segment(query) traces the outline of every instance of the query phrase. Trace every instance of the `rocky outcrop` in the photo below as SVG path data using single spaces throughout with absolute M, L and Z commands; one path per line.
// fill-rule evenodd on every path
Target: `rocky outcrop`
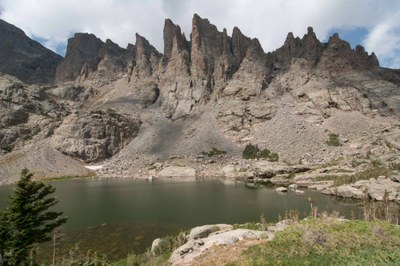
M 23 31 L 16 27 L 0 19 L 0 72 L 14 76 L 24 82 L 32 84 L 52 84 L 54 81 L 56 69 L 62 58 L 62 57 L 41 45 L 41 44 L 27 37 Z
M 288 220 L 284 220 L 272 226 L 270 226 L 264 231 L 245 229 L 234 229 L 233 225 L 222 224 L 198 226 L 192 229 L 186 239 L 187 242 L 183 245 L 174 250 L 169 259 L 169 262 L 173 265 L 197 265 L 196 259 L 207 254 L 213 248 L 220 246 L 235 246 L 242 241 L 247 243 L 245 245 L 255 241 L 270 241 L 274 239 L 275 233 L 286 229 L 291 222 Z
M 179 26 L 173 24 L 171 20 L 166 20 L 164 31 L 164 62 L 165 68 L 161 74 L 160 84 L 160 88 L 162 95 L 162 100 L 163 110 L 167 117 L 178 118 L 187 114 L 199 112 L 204 105 L 209 101 L 212 94 L 219 94 L 219 91 L 223 90 L 243 62 L 247 54 L 250 62 L 253 59 L 263 58 L 264 54 L 258 42 L 243 35 L 236 26 L 233 31 L 232 37 L 228 36 L 226 30 L 219 32 L 215 25 L 211 24 L 207 19 L 203 19 L 195 14 L 192 23 L 191 43 L 187 42 L 185 37 L 181 32 Z M 248 78 L 252 78 L 256 75 L 259 78 L 254 82 L 260 85 L 256 88 L 260 90 L 263 82 L 259 80 L 264 78 L 263 69 L 256 70 L 262 73 L 251 76 L 244 74 L 242 80 Z M 233 90 L 237 90 L 238 85 L 234 85 Z M 248 55 L 248 50 L 252 51 Z M 261 65 L 265 64 L 262 60 Z
M 301 38 L 289 33 L 283 46 L 272 53 L 265 54 L 258 40 L 248 38 L 235 26 L 231 38 L 225 29 L 221 32 L 210 21 L 195 14 L 192 21 L 191 41 L 187 40 L 180 28 L 169 19 L 165 20 L 164 31 L 164 54 L 159 53 L 144 37 L 136 33 L 136 43 L 124 50 L 108 40 L 104 43 L 93 35 L 87 34 L 77 34 L 69 42 L 66 59 L 60 65 L 57 72 L 57 81 L 72 80 L 83 83 L 89 80 L 94 80 L 97 87 L 119 79 L 116 90 L 124 90 L 136 102 L 145 107 L 157 103 L 161 108 L 163 115 L 174 120 L 187 115 L 199 114 L 211 100 L 227 98 L 238 100 L 240 108 L 248 101 L 265 97 L 279 97 L 291 91 L 296 91 L 296 95 L 313 102 L 326 118 L 330 115 L 330 111 L 325 109 L 336 108 L 346 110 L 357 110 L 365 113 L 377 108 L 384 103 L 387 107 L 385 112 L 397 111 L 398 107 L 390 97 L 380 98 L 381 92 L 375 93 L 381 86 L 365 85 L 364 81 L 369 82 L 371 78 L 386 79 L 390 93 L 395 92 L 396 72 L 390 72 L 379 69 L 379 64 L 374 54 L 368 55 L 360 45 L 353 50 L 348 43 L 340 39 L 338 34 L 334 34 L 327 44 L 322 44 L 317 38 L 313 28 L 309 27 L 306 34 Z M 356 71 L 364 76 L 348 75 L 349 71 Z M 356 81 L 363 86 L 351 87 Z M 122 91 L 116 101 L 121 101 Z M 342 75 L 353 79 L 348 81 Z M 297 82 L 291 83 L 292 78 Z M 309 88 L 312 92 L 304 91 Z
M 129 46 L 128 49 L 123 49 L 109 39 L 104 43 L 93 34 L 83 33 L 76 33 L 73 38 L 69 38 L 65 59 L 58 65 L 56 73 L 56 82 L 59 83 L 77 80 L 81 82 L 87 79 L 108 80 L 114 80 L 121 77 L 126 71 L 127 66 L 134 58 L 134 53 L 132 47 Z
M 366 52 L 362 46 L 358 45 L 355 50 L 351 49 L 350 44 L 345 41 L 340 39 L 339 35 L 336 33 L 330 37 L 328 42 L 323 52 L 319 63 L 319 67 L 324 68 L 330 69 L 336 71 L 342 71 L 348 69 L 360 69 L 364 70 L 369 69 L 373 69 L 379 67 L 379 63 L 374 53 L 370 55 Z
M 299 37 L 294 37 L 293 33 L 290 32 L 287 37 L 283 46 L 275 51 L 273 55 L 275 62 L 275 67 L 281 67 L 289 64 L 292 58 L 303 58 L 309 61 L 315 62 L 319 60 L 323 50 L 323 46 L 314 33 L 313 28 L 309 27 L 306 33 L 301 40 Z
M 190 73 L 190 47 L 183 33 L 182 34 L 179 26 L 174 24 L 170 20 L 166 20 L 164 30 L 164 55 L 163 59 L 165 66 L 160 76 L 160 88 L 163 113 L 168 117 L 176 118 L 189 113 L 195 105 L 200 99 L 199 95 L 195 94 L 193 91 L 193 85 Z
M 28 86 L 22 83 L 17 79 L 7 75 L 0 74 L 0 154 L 10 152 L 16 148 L 19 148 L 32 142 L 43 139 L 51 135 L 55 128 L 59 126 L 62 118 L 68 114 L 68 110 L 62 105 L 57 103 L 48 95 L 44 89 L 36 86 Z
M 99 111 L 94 111 L 89 114 L 73 114 L 65 118 L 60 127 L 55 130 L 51 143 L 55 148 L 63 153 L 86 162 L 92 162 L 101 160 L 109 157 L 115 154 L 131 141 L 137 134 L 140 124 L 138 120 L 129 119 L 109 109 L 107 112 Z
M 134 46 L 135 56 L 135 60 L 132 60 L 128 67 L 127 79 L 127 83 L 125 87 L 128 91 L 134 95 L 135 101 L 146 106 L 153 104 L 156 102 L 160 94 L 157 72 L 162 56 L 145 38 L 138 34 L 136 34 L 136 41 Z

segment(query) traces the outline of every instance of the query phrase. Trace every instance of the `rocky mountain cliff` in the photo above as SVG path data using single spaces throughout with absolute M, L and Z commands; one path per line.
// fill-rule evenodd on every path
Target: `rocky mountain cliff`
M 105 167 L 98 175 L 111 176 L 147 176 L 151 164 L 177 157 L 194 158 L 216 148 L 225 151 L 234 158 L 240 156 L 243 146 L 251 142 L 279 153 L 280 160 L 289 163 L 324 163 L 339 157 L 351 157 L 374 153 L 381 155 L 398 151 L 399 144 L 400 84 L 400 71 L 381 68 L 374 53 L 368 54 L 361 45 L 353 49 L 335 33 L 326 44 L 320 42 L 310 26 L 302 39 L 289 33 L 282 47 L 266 54 L 258 40 L 247 37 L 235 26 L 230 37 L 225 29 L 220 31 L 206 19 L 194 15 L 189 40 L 178 26 L 167 18 L 164 27 L 164 51 L 160 54 L 142 35 L 136 34 L 136 42 L 123 49 L 109 39 L 104 42 L 92 34 L 78 33 L 68 41 L 66 57 L 59 63 L 55 72 L 56 87 L 27 86 L 9 77 L 0 80 L 3 85 L 0 95 L 5 112 L 0 127 L 0 140 L 5 158 L 22 149 L 27 149 L 39 141 L 44 141 L 53 149 L 82 162 L 101 162 Z M 340 147 L 331 147 L 326 144 L 330 134 L 338 135 L 342 140 Z M 31 118 L 38 116 L 45 125 L 38 128 L 48 130 L 48 134 L 36 133 L 37 122 Z M 41 97 L 26 101 L 31 93 L 40 93 Z M 199 163 L 199 172 L 208 170 L 203 163 Z M 27 135 L 32 136 L 26 141 L 21 141 Z
M 16 27 L 0 19 L 0 72 L 14 76 L 20 79 L 21 81 L 32 84 L 50 84 L 54 82 L 56 68 L 63 58 L 46 48 L 39 43 L 27 37 L 23 31 Z

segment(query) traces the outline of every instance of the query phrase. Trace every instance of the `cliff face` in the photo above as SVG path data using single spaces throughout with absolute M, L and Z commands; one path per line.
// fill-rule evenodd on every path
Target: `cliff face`
M 124 89 L 136 101 L 146 106 L 157 103 L 165 117 L 176 119 L 185 115 L 199 113 L 212 99 L 217 100 L 223 97 L 247 101 L 264 93 L 278 95 L 293 90 L 281 82 L 278 87 L 276 76 L 283 75 L 292 69 L 293 61 L 299 59 L 304 60 L 307 72 L 311 75 L 318 72 L 320 76 L 326 74 L 331 78 L 338 77 L 347 71 L 370 72 L 375 74 L 379 72 L 379 64 L 375 55 L 366 53 L 363 47 L 358 46 L 353 50 L 348 43 L 340 39 L 335 33 L 326 44 L 321 43 L 310 26 L 302 39 L 289 33 L 283 46 L 275 51 L 267 54 L 263 50 L 258 40 L 246 37 L 236 26 L 230 37 L 225 29 L 221 32 L 211 23 L 195 14 L 192 21 L 191 39 L 188 41 L 178 25 L 167 19 L 164 26 L 164 54 L 160 53 L 143 37 L 136 33 L 136 43 L 125 50 L 108 40 L 104 43 L 93 35 L 85 34 L 77 34 L 69 41 L 66 58 L 57 68 L 56 82 L 71 81 L 79 82 L 92 81 L 105 81 L 110 82 L 123 79 L 117 87 Z M 386 75 L 387 79 L 393 79 L 395 75 L 391 72 Z M 268 90 L 270 83 L 275 84 Z M 381 72 L 380 78 L 384 78 Z
M 27 83 L 44 84 L 50 84 L 54 82 L 55 73 L 57 66 L 61 61 L 62 57 L 42 46 L 42 45 L 26 36 L 24 32 L 18 28 L 0 19 L 0 72 L 14 76 Z
M 133 60 L 135 56 L 133 46 L 126 49 L 121 48 L 110 40 L 103 42 L 93 34 L 81 33 L 76 33 L 74 37 L 68 40 L 67 50 L 65 59 L 58 65 L 55 80 L 57 84 L 69 81 L 78 81 L 82 82 L 88 79 L 111 80 L 115 80 L 121 77 L 126 70 L 129 63 Z

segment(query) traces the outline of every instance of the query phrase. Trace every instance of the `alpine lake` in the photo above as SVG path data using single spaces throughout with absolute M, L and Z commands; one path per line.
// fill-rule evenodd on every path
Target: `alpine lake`
M 301 218 L 311 214 L 311 203 L 321 212 L 325 211 L 329 213 L 336 211 L 342 216 L 349 218 L 362 218 L 362 207 L 358 201 L 346 200 L 324 195 L 316 191 L 306 190 L 304 194 L 299 194 L 292 191 L 285 193 L 276 192 L 274 188 L 264 186 L 250 187 L 242 183 L 215 181 L 182 182 L 119 180 L 78 180 L 51 181 L 50 184 L 56 187 L 56 196 L 59 201 L 56 207 L 57 211 L 62 211 L 68 218 L 67 223 L 63 225 L 59 242 L 59 252 L 66 255 L 73 247 L 78 247 L 80 251 L 84 253 L 90 250 L 106 255 L 111 259 L 125 258 L 129 253 L 141 253 L 150 247 L 153 239 L 170 235 L 177 235 L 180 231 L 184 231 L 196 226 L 219 223 L 237 224 L 249 222 L 259 222 L 262 215 L 267 222 L 276 222 L 284 217 L 287 211 L 296 210 Z M 52 242 L 39 245 L 38 252 L 40 258 L 49 261 L 52 256 Z M 0 209 L 6 206 L 9 194 L 12 192 L 13 186 L 0 186 Z

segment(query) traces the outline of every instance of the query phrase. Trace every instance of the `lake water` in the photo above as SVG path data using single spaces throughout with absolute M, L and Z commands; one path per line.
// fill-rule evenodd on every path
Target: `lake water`
M 59 201 L 57 208 L 65 213 L 68 217 L 68 221 L 63 227 L 63 235 L 60 251 L 65 252 L 77 244 L 82 251 L 90 249 L 105 253 L 113 259 L 121 258 L 132 252 L 141 253 L 151 246 L 152 240 L 169 234 L 173 235 L 190 228 L 200 225 L 218 223 L 234 223 L 259 222 L 262 214 L 268 222 L 275 222 L 289 210 L 297 210 L 300 215 L 306 215 L 310 213 L 310 201 L 322 211 L 338 211 L 342 216 L 361 218 L 362 210 L 360 206 L 353 201 L 339 199 L 321 194 L 314 191 L 307 191 L 303 194 L 297 194 L 293 192 L 279 193 L 272 188 L 262 187 L 251 189 L 240 183 L 227 183 L 215 181 L 193 182 L 163 182 L 100 180 L 68 180 L 51 182 L 57 189 L 56 194 Z M 0 191 L 0 208 L 5 208 L 8 196 L 12 190 L 12 186 L 1 186 Z M 50 255 L 50 244 L 41 247 L 42 253 Z

